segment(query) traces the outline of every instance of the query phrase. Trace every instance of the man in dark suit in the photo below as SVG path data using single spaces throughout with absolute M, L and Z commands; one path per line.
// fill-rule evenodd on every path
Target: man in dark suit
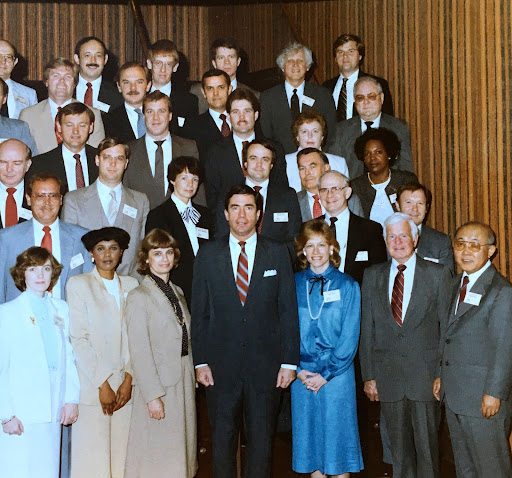
M 429 212 L 432 199 L 432 195 L 429 189 L 418 183 L 408 183 L 398 188 L 396 203 L 397 210 L 410 216 L 418 227 L 419 231 L 419 238 L 416 253 L 419 257 L 429 261 L 443 264 L 450 270 L 453 276 L 455 271 L 453 251 L 452 245 L 449 236 L 428 226 L 423 224 Z
M 79 70 L 78 82 L 75 89 L 75 98 L 88 106 L 96 108 L 107 114 L 111 108 L 113 109 L 121 105 L 123 101 L 119 92 L 113 84 L 105 80 L 102 76 L 103 71 L 109 57 L 108 52 L 104 43 L 101 39 L 93 36 L 89 36 L 81 39 L 75 46 L 74 61 L 78 66 Z
M 239 88 L 230 94 L 226 106 L 232 129 L 232 134 L 216 143 L 210 148 L 205 165 L 205 188 L 207 204 L 212 211 L 216 211 L 219 204 L 231 187 L 244 181 L 245 174 L 243 165 L 242 150 L 254 139 L 264 139 L 255 128 L 255 123 L 259 116 L 260 105 L 258 99 L 248 90 Z M 287 186 L 286 167 L 282 150 L 279 145 L 275 145 L 277 153 L 277 158 L 271 173 L 273 183 Z
M 293 122 L 298 114 L 308 108 L 312 108 L 320 112 L 326 120 L 328 133 L 326 150 L 330 151 L 330 147 L 333 143 L 336 124 L 336 112 L 333 100 L 327 89 L 305 81 L 306 74 L 313 62 L 312 53 L 310 49 L 298 43 L 292 43 L 285 48 L 277 58 L 277 64 L 283 72 L 285 82 L 261 93 L 261 125 L 264 136 L 278 142 L 282 145 L 286 155 L 295 152 L 297 148 L 291 129 Z
M 161 39 L 152 44 L 149 50 L 149 58 L 146 60 L 147 66 L 151 72 L 152 81 L 151 92 L 160 91 L 171 98 L 173 110 L 173 117 L 171 121 L 170 130 L 172 134 L 191 138 L 190 122 L 198 116 L 198 106 L 197 97 L 175 84 L 171 82 L 172 75 L 178 70 L 179 64 L 179 55 L 176 45 L 173 41 L 165 39 Z
M 343 34 L 336 39 L 333 45 L 333 52 L 339 71 L 339 75 L 326 81 L 323 85 L 331 91 L 336 106 L 337 118 L 337 122 L 358 116 L 357 110 L 354 106 L 354 100 L 353 91 L 355 83 L 359 78 L 366 76 L 372 76 L 378 81 L 382 88 L 384 99 L 382 111 L 389 115 L 393 115 L 393 105 L 388 83 L 385 79 L 371 75 L 360 70 L 360 65 L 365 57 L 365 46 L 357 35 L 350 34 Z
M 27 203 L 25 193 L 25 175 L 31 164 L 31 153 L 29 148 L 22 142 L 16 139 L 10 139 L 0 144 L 0 229 L 6 227 L 12 226 L 25 221 L 31 219 L 32 215 L 31 211 Z
M 98 169 L 95 162 L 96 149 L 86 144 L 94 126 L 94 115 L 90 108 L 79 102 L 73 102 L 61 109 L 57 115 L 57 128 L 62 138 L 62 144 L 50 151 L 35 157 L 28 172 L 27 177 L 43 172 L 51 173 L 57 176 L 64 184 L 64 193 L 88 186 L 98 178 Z
M 439 478 L 438 430 L 440 415 L 440 407 L 432 393 L 432 386 L 438 371 L 438 346 L 440 338 L 440 325 L 447 313 L 448 303 L 446 291 L 450 281 L 450 273 L 446 267 L 422 259 L 415 254 L 415 248 L 418 238 L 418 228 L 408 215 L 394 212 L 384 223 L 386 244 L 391 260 L 365 270 L 362 288 L 362 316 L 359 354 L 365 393 L 371 401 L 379 401 L 390 439 L 393 464 L 393 477 L 398 478 L 422 477 L 429 478 Z
M 129 144 L 131 151 L 131 159 L 124 176 L 123 182 L 126 187 L 146 194 L 150 202 L 150 208 L 153 209 L 170 197 L 171 193 L 167 176 L 168 167 L 173 158 L 181 156 L 192 156 L 198 158 L 199 155 L 195 141 L 169 134 L 169 124 L 173 115 L 171 107 L 171 101 L 168 96 L 161 92 L 156 91 L 147 95 L 143 102 L 143 111 L 147 133 L 139 139 Z M 198 202 L 204 204 L 204 199 Z
M 457 476 L 468 478 L 507 478 L 512 476 L 511 453 L 509 441 L 512 411 L 512 321 L 509 314 L 512 309 L 512 284 L 491 265 L 491 259 L 496 251 L 496 236 L 488 225 L 477 222 L 469 222 L 460 227 L 455 234 L 453 243 L 455 260 L 463 272 L 452 280 L 450 309 L 441 326 L 441 349 L 440 374 L 434 384 L 434 395 L 445 402 L 446 416 L 453 447 Z
M 143 101 L 151 86 L 151 79 L 150 72 L 143 66 L 135 62 L 128 62 L 122 65 L 117 75 L 117 86 L 125 102 L 118 107 L 112 109 L 104 117 L 104 124 L 106 137 L 115 137 L 122 141 L 127 142 L 133 141 L 142 137 L 146 132 L 146 130 L 142 108 Z
M 400 170 L 414 172 L 409 129 L 406 122 L 382 112 L 384 97 L 382 87 L 376 79 L 370 76 L 366 76 L 357 80 L 354 86 L 354 100 L 359 116 L 341 122 L 336 126 L 335 143 L 329 152 L 344 157 L 348 166 L 351 179 L 355 179 L 364 173 L 364 163 L 358 160 L 354 150 L 354 146 L 356 139 L 369 128 L 385 128 L 394 132 L 400 141 L 400 155 L 393 164 L 394 168 Z
M 299 336 L 296 295 L 291 262 L 284 245 L 257 235 L 256 228 L 262 208 L 262 197 L 247 185 L 239 185 L 230 190 L 225 199 L 225 215 L 230 227 L 230 234 L 203 246 L 198 253 L 194 267 L 192 315 L 192 340 L 197 381 L 205 386 L 212 434 L 213 478 L 236 478 L 236 446 L 242 416 L 247 444 L 245 478 L 269 478 L 271 474 L 271 456 L 273 436 L 281 389 L 287 388 L 295 378 L 299 354 Z

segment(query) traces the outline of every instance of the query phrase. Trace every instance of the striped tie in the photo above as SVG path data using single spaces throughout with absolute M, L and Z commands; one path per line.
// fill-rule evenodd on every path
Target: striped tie
M 403 325 L 402 316 L 403 292 L 404 292 L 404 276 L 403 272 L 406 268 L 406 266 L 400 263 L 397 267 L 398 271 L 399 271 L 395 277 L 392 293 L 391 304 L 392 313 L 394 318 L 396 322 L 400 327 Z
M 245 248 L 246 242 L 240 241 L 239 243 L 241 250 L 238 261 L 236 281 L 237 288 L 238 292 L 242 305 L 245 305 L 249 285 L 248 264 L 248 257 L 246 253 Z

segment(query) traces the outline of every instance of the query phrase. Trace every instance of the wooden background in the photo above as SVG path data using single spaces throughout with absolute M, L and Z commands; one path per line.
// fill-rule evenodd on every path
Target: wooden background
M 151 41 L 165 37 L 174 39 L 189 62 L 189 79 L 198 79 L 209 65 L 208 45 L 216 36 L 235 36 L 248 54 L 250 71 L 275 66 L 275 58 L 282 47 L 293 38 L 291 25 L 314 52 L 317 61 L 316 72 L 320 79 L 327 79 L 336 73 L 331 51 L 332 42 L 341 33 L 351 32 L 360 35 L 366 43 L 367 53 L 363 66 L 364 70 L 389 79 L 397 116 L 408 121 L 411 130 L 413 154 L 419 178 L 433 191 L 434 199 L 430 220 L 433 226 L 451 235 L 462 222 L 473 219 L 490 223 L 497 233 L 499 254 L 493 263 L 510 278 L 512 271 L 512 260 L 511 151 L 512 10 L 510 1 L 490 0 L 327 0 L 292 3 L 237 6 L 142 6 L 142 10 Z M 54 55 L 71 56 L 76 41 L 87 34 L 102 37 L 115 55 L 112 67 L 131 59 L 143 60 L 130 9 L 126 5 L 2 2 L 0 6 L 0 34 L 14 43 L 27 60 L 25 71 L 28 79 L 41 79 L 44 63 Z

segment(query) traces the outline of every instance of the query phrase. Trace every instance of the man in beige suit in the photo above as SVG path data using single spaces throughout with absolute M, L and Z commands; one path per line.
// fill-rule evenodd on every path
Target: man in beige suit
M 115 139 L 107 138 L 100 143 L 95 161 L 99 169 L 97 181 L 88 187 L 69 192 L 65 197 L 62 212 L 62 219 L 72 224 L 77 224 L 91 230 L 109 226 L 114 226 L 123 229 L 130 234 L 130 245 L 123 255 L 122 261 L 118 268 L 118 273 L 139 277 L 136 272 L 136 255 L 139 244 L 143 237 L 146 220 L 149 210 L 149 200 L 145 194 L 128 188 L 122 184 L 123 174 L 128 165 L 131 148 Z
M 29 124 L 30 131 L 35 140 L 40 155 L 57 147 L 59 143 L 55 129 L 55 117 L 60 109 L 70 103 L 76 101 L 72 96 L 78 80 L 77 70 L 71 62 L 63 58 L 56 58 L 47 64 L 44 71 L 44 81 L 48 91 L 48 99 L 22 110 L 19 118 Z M 89 145 L 96 147 L 105 136 L 103 124 L 100 111 L 95 108 L 91 108 L 95 116 L 94 129 L 88 140 Z

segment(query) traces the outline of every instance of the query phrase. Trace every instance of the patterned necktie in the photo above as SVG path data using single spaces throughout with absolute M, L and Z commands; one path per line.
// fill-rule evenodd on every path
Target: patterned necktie
M 469 278 L 468 276 L 464 276 L 461 288 L 460 289 L 458 301 L 457 306 L 457 310 L 462 302 L 464 301 L 466 294 L 467 290 L 467 286 L 469 282 Z
M 110 201 L 108 205 L 108 215 L 107 213 L 109 223 L 112 227 L 114 225 L 117 214 L 118 208 L 117 198 L 114 190 L 110 190 Z
M 7 188 L 6 190 L 8 195 L 7 195 L 5 211 L 5 223 L 4 227 L 9 227 L 18 224 L 17 207 L 16 202 L 14 196 L 15 191 L 16 193 L 16 188 Z
M 346 85 L 349 78 L 343 78 L 343 83 L 339 95 L 337 107 L 337 120 L 338 122 L 346 119 L 347 101 L 347 92 Z
M 263 221 L 264 212 L 262 209 L 257 225 L 257 233 L 260 234 L 261 234 L 262 227 Z M 261 194 L 260 192 L 262 188 L 261 186 L 254 186 L 253 188 L 257 193 Z
M 314 194 L 313 197 L 314 201 L 313 208 L 313 218 L 315 219 L 321 216 L 322 214 L 322 210 L 321 205 L 319 201 L 319 196 L 318 194 Z
M 78 154 L 74 154 L 73 156 L 76 161 L 75 165 L 76 183 L 77 189 L 84 188 L 85 186 L 85 181 L 82 166 L 80 159 L 80 155 Z
M 50 252 L 52 252 L 52 243 L 51 228 L 48 226 L 44 226 L 43 229 L 44 235 L 41 242 L 41 247 L 46 249 Z
M 397 324 L 401 327 L 403 326 L 402 315 L 403 296 L 404 288 L 404 275 L 403 273 L 406 268 L 406 266 L 402 264 L 398 264 L 397 268 L 399 272 L 396 274 L 395 278 L 392 292 L 391 305 L 393 316 Z
M 236 283 L 237 288 L 240 299 L 243 306 L 245 305 L 249 285 L 248 266 L 248 257 L 245 251 L 246 242 L 240 241 L 239 243 L 241 250 L 238 261 Z
M 229 125 L 226 120 L 227 118 L 225 114 L 220 114 L 219 118 L 222 120 L 221 132 L 223 136 L 224 137 L 225 137 L 229 136 L 231 131 Z
M 294 121 L 300 112 L 299 99 L 297 93 L 297 89 L 293 89 L 293 93 L 291 97 L 291 108 L 292 120 Z
M 145 123 L 144 116 L 140 108 L 136 108 L 135 111 L 138 115 L 137 120 L 137 140 L 146 134 L 146 128 Z
M 62 143 L 62 136 L 57 127 L 58 121 L 58 112 L 63 108 L 59 106 L 57 109 L 57 115 L 55 116 L 54 127 L 55 134 L 58 145 Z
M 163 199 L 165 196 L 165 186 L 164 163 L 163 150 L 162 145 L 165 140 L 159 141 L 154 141 L 157 146 L 155 154 L 155 173 L 154 177 L 155 185 L 161 196 Z
M 367 130 L 372 128 L 372 126 L 374 122 L 372 121 L 365 121 L 365 125 L 367 126 Z
M 84 104 L 91 107 L 93 106 L 93 97 L 92 84 L 89 82 L 86 83 L 87 88 L 84 97 Z
M 197 224 L 201 216 L 201 214 L 193 206 L 189 205 L 184 211 L 180 213 L 183 220 L 186 221 L 190 221 L 195 225 Z

